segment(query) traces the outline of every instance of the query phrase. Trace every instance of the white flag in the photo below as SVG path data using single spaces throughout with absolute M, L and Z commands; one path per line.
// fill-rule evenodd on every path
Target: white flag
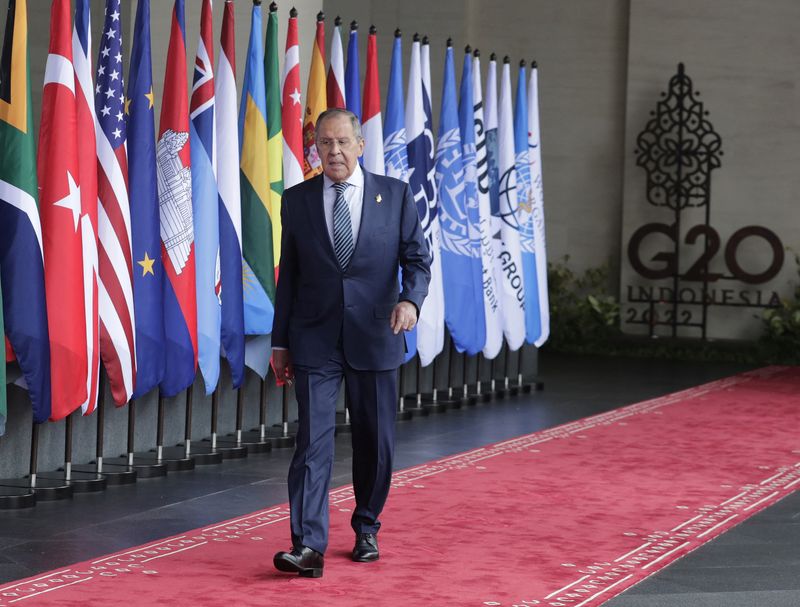
M 503 327 L 505 338 L 511 350 L 517 350 L 523 345 L 525 337 L 524 294 L 516 185 L 516 175 L 512 99 L 509 61 L 506 56 L 503 67 L 498 122 L 498 206 L 496 213 L 500 222 L 499 245 L 496 249 L 496 266 L 501 272 L 501 290 L 503 302 Z M 492 68 L 495 62 L 490 62 L 490 75 L 493 71 Z M 491 89 L 487 89 L 487 96 L 493 93 Z
M 490 196 L 489 172 L 481 77 L 480 57 L 476 54 L 473 62 L 472 77 L 472 86 L 474 110 L 474 123 L 476 146 L 476 155 L 478 194 L 478 202 L 480 222 L 481 252 L 483 272 L 484 302 L 486 329 L 486 342 L 482 352 L 487 359 L 494 359 L 500 352 L 503 342 L 502 315 L 502 305 L 497 278 L 495 274 L 493 238 Z
M 439 222 L 437 214 L 437 201 L 435 187 L 435 173 L 430 90 L 429 45 L 424 45 L 421 52 L 419 40 L 415 40 L 412 47 L 406 108 L 407 147 L 409 167 L 409 182 L 414 195 L 421 223 L 432 257 L 429 291 L 420 311 L 418 326 L 417 346 L 421 364 L 425 366 L 431 363 L 444 347 L 444 301 L 441 270 Z

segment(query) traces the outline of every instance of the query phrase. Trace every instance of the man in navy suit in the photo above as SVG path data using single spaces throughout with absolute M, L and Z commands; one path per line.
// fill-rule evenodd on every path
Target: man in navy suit
M 343 377 L 349 401 L 352 436 L 355 507 L 350 523 L 357 537 L 351 558 L 358 562 L 376 561 L 379 555 L 376 535 L 380 527 L 379 516 L 387 498 L 392 472 L 397 369 L 404 360 L 404 332 L 414 328 L 430 281 L 430 258 L 410 186 L 396 179 L 371 174 L 360 167 L 358 160 L 365 146 L 357 116 L 340 108 L 321 113 L 316 126 L 316 144 L 323 164 L 323 174 L 284 191 L 281 208 L 282 242 L 272 338 L 274 366 L 278 379 L 295 384 L 299 419 L 296 447 L 288 478 L 291 519 L 292 550 L 274 555 L 275 568 L 307 577 L 321 577 L 328 540 L 328 493 L 334 449 L 335 409 Z M 403 280 L 398 288 L 398 266 Z

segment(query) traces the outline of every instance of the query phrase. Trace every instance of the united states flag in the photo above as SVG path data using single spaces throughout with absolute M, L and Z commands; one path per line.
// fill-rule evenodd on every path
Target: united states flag
M 106 0 L 105 20 L 100 43 L 95 93 L 95 108 L 98 126 L 97 139 L 99 218 L 99 265 L 100 269 L 99 302 L 101 356 L 108 375 L 114 401 L 120 406 L 130 399 L 135 383 L 135 359 L 130 212 L 127 185 L 126 129 L 127 102 L 124 95 L 120 8 L 120 0 Z

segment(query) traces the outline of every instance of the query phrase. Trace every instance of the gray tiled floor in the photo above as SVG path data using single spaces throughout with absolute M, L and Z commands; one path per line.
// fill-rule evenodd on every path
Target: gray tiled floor
M 41 503 L 29 511 L 0 511 L 0 584 L 212 523 L 286 501 L 285 477 L 291 450 L 277 450 L 272 453 L 175 474 L 163 479 L 147 479 L 126 487 L 114 487 L 102 493 L 80 495 L 68 503 Z M 396 467 L 403 468 L 500 440 L 524 434 L 729 375 L 744 368 L 735 365 L 664 362 L 544 355 L 541 360 L 540 377 L 546 384 L 543 392 L 398 424 Z M 608 607 L 800 607 L 800 493 L 795 493 L 607 603 Z M 338 437 L 333 485 L 350 483 L 349 438 L 345 435 Z

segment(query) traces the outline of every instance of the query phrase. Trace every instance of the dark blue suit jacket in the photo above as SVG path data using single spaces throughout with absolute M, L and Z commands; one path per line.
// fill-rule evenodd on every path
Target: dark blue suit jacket
M 395 305 L 402 300 L 410 301 L 420 309 L 427 292 L 430 279 L 430 257 L 410 188 L 404 182 L 364 171 L 364 194 L 361 224 L 354 253 L 345 272 L 341 270 L 329 238 L 324 215 L 322 174 L 284 191 L 281 205 L 282 239 L 272 338 L 272 346 L 288 348 L 294 364 L 311 367 L 319 366 L 328 361 L 341 335 L 344 355 L 349 365 L 358 370 L 387 370 L 399 367 L 403 360 L 405 349 L 403 334 L 394 335 L 390 326 L 390 316 Z M 398 265 L 402 270 L 402 290 L 398 284 Z

